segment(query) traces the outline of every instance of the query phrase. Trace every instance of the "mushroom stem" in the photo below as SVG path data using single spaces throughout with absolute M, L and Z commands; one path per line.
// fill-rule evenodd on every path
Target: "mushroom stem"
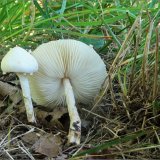
M 65 78 L 64 80 L 63 78 L 63 83 L 65 92 L 66 100 L 68 106 L 68 110 L 70 119 L 70 127 L 68 137 L 68 142 L 71 143 L 79 144 L 80 143 L 81 133 L 81 121 L 75 104 L 75 100 L 73 90 L 69 79 Z
M 35 115 L 34 117 L 34 113 L 31 97 L 29 83 L 28 79 L 26 75 L 22 74 L 18 73 L 20 74 L 17 74 L 19 78 L 22 90 L 24 102 L 26 110 L 27 116 L 28 121 L 31 122 L 36 122 Z

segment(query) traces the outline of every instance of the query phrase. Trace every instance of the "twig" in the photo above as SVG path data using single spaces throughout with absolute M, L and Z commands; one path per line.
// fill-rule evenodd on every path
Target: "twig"
M 32 160 L 35 160 L 35 159 L 29 151 L 28 150 L 24 145 L 22 142 L 20 142 L 21 143 L 21 145 L 18 143 L 19 148 Z M 21 146 L 21 145 L 23 145 Z
M 0 143 L 0 148 L 5 146 L 9 143 L 22 136 L 32 132 L 34 131 L 34 128 L 32 128 L 28 131 L 24 133 L 19 135 L 16 137 L 15 137 L 9 141 L 7 142 L 4 141 L 7 139 L 7 138 L 15 128 L 22 126 L 26 126 L 21 124 L 19 125 L 17 125 L 11 129 L 8 133 L 2 140 Z
M 108 75 L 109 79 L 109 87 L 111 95 L 111 97 L 113 104 L 113 108 L 117 109 L 117 104 L 115 99 L 113 87 L 110 75 Z
M 151 38 L 154 24 L 154 21 L 151 21 L 150 23 L 149 30 L 147 35 L 145 44 L 143 53 L 144 57 L 143 55 L 142 70 L 142 81 L 143 91 L 145 94 L 146 86 L 146 81 L 147 83 L 149 79 L 148 76 L 148 57 L 150 45 Z
M 84 111 L 94 115 L 105 120 L 115 124 L 117 124 L 119 123 L 113 120 L 112 122 L 112 120 L 99 115 L 95 113 L 84 108 L 81 109 L 84 110 Z
M 10 155 L 8 151 L 4 149 L 4 151 L 8 156 L 11 160 L 14 160 L 14 158 Z
M 129 89 L 128 93 L 132 92 L 131 91 L 131 86 L 134 78 L 135 72 L 136 58 L 137 60 L 138 56 L 140 56 L 139 54 L 137 57 L 140 40 L 141 34 L 142 29 L 141 31 L 141 20 L 140 20 L 138 25 L 137 28 L 138 31 L 137 32 L 136 41 L 134 53 L 133 62 L 131 69 L 131 75 L 129 81 Z
M 152 99 L 155 100 L 157 93 L 158 86 L 157 88 L 158 84 L 158 72 L 159 68 L 158 68 L 159 54 L 159 34 L 160 22 L 156 28 L 156 44 L 155 59 L 155 64 L 154 77 L 153 90 L 153 94 Z

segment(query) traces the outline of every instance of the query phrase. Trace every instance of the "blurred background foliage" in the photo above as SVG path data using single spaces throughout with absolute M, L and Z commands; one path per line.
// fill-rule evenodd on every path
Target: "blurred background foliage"
M 119 49 L 129 29 L 132 25 L 137 15 L 141 14 L 143 23 L 143 33 L 146 34 L 149 22 L 155 15 L 159 9 L 160 5 L 157 0 L 148 1 L 144 0 L 117 0 L 113 1 L 109 0 L 108 1 L 102 0 L 94 0 L 90 1 L 86 0 L 61 0 L 63 1 L 55 0 L 1 0 L 0 3 L 0 39 L 2 47 L 11 47 L 15 45 L 19 45 L 28 48 L 33 48 L 42 43 L 51 40 L 63 38 L 72 38 L 79 39 L 86 43 L 93 44 L 95 48 L 103 50 L 108 47 L 113 41 L 115 45 L 114 49 Z M 113 37 L 110 39 L 106 38 L 109 36 Z M 155 24 L 155 26 L 158 22 L 158 18 Z

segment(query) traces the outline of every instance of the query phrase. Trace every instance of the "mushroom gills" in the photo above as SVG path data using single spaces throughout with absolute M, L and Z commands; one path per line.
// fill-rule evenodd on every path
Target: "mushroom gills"
M 107 75 L 105 65 L 99 55 L 95 52 L 93 48 L 79 41 L 73 40 L 59 40 L 41 44 L 36 50 L 31 53 L 37 61 L 39 66 L 39 70 L 34 75 L 29 77 L 29 80 L 31 88 L 31 94 L 34 101 L 38 104 L 48 107 L 67 105 L 70 118 L 70 128 L 68 138 L 69 142 L 78 144 L 80 143 L 81 121 L 75 104 L 75 100 L 86 104 L 90 102 L 98 93 Z

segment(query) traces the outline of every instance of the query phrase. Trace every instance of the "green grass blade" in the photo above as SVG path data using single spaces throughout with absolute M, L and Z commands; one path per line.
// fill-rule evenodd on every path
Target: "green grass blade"
M 147 129 L 139 131 L 133 133 L 122 136 L 111 140 L 108 140 L 107 142 L 97 146 L 91 149 L 89 149 L 85 151 L 81 152 L 74 156 L 75 157 L 83 156 L 87 154 L 90 154 L 95 153 L 101 150 L 101 151 L 105 149 L 109 148 L 116 145 L 130 141 L 142 136 L 148 134 L 146 133 L 150 133 L 151 131 L 150 129 Z

